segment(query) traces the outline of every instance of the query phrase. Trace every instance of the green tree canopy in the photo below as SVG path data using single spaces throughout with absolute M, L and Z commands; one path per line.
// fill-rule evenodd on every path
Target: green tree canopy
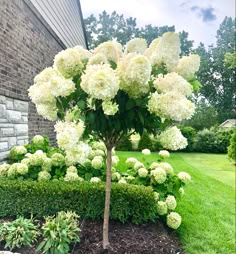
M 137 27 L 136 18 L 131 17 L 125 18 L 123 14 L 118 14 L 115 10 L 110 14 L 104 11 L 96 18 L 93 14 L 88 17 L 84 19 L 89 48 L 92 49 L 101 43 L 110 40 L 116 40 L 124 45 L 131 39 L 135 37 L 140 37 L 146 39 L 148 44 L 153 40 L 162 35 L 166 32 L 175 32 L 175 26 L 162 26 L 160 27 L 149 24 L 141 28 Z M 180 37 L 181 45 L 181 55 L 188 55 L 192 50 L 193 45 L 193 41 L 188 39 L 188 33 L 184 31 L 179 33 Z

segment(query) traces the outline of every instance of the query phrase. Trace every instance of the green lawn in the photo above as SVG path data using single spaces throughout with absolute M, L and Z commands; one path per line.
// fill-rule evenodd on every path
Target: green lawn
M 181 226 L 177 231 L 187 254 L 234 254 L 235 244 L 234 246 L 235 230 L 235 168 L 228 160 L 226 155 L 206 154 L 192 153 L 194 154 L 182 153 L 172 153 L 168 161 L 174 168 L 176 172 L 181 171 L 185 171 L 192 175 L 192 183 L 185 188 L 185 194 L 177 211 L 181 214 L 183 221 Z M 127 157 L 135 157 L 142 160 L 143 156 L 141 153 L 131 152 L 118 152 L 121 161 L 118 168 L 124 168 L 124 162 Z M 146 158 L 151 161 L 155 161 L 157 156 L 154 153 Z

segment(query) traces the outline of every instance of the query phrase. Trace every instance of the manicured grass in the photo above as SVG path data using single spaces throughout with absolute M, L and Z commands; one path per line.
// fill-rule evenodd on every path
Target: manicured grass
M 181 201 L 181 205 L 176 210 L 181 214 L 183 222 L 181 226 L 177 231 L 187 254 L 235 254 L 235 245 L 234 241 L 235 233 L 235 189 L 234 185 L 235 173 L 235 168 L 228 160 L 226 155 L 206 154 L 202 154 L 196 153 L 192 154 L 184 153 L 172 153 L 168 161 L 174 168 L 176 172 L 185 171 L 191 174 L 192 182 L 185 189 L 185 194 Z M 143 157 L 142 153 L 130 152 L 118 152 L 121 161 L 118 168 L 125 168 L 124 160 L 128 157 L 135 157 L 141 161 Z M 157 157 L 154 152 L 152 155 L 145 157 L 149 161 L 154 161 Z

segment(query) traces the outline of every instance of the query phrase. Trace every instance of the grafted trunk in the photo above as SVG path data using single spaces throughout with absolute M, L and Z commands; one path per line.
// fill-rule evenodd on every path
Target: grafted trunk
M 112 146 L 107 146 L 107 151 L 106 170 L 106 184 L 105 205 L 104 214 L 103 233 L 103 249 L 108 249 L 109 245 L 110 245 L 109 240 L 109 221 L 110 207 L 110 203 L 111 185 L 111 177 L 112 159 Z

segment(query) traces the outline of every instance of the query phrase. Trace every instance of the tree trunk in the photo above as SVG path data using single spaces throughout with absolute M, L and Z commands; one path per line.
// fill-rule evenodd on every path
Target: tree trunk
M 111 184 L 111 177 L 112 159 L 112 148 L 111 146 L 107 146 L 107 152 L 106 171 L 106 186 L 105 205 L 104 214 L 103 233 L 103 249 L 108 249 L 109 245 L 110 245 L 109 240 L 108 233 L 109 235 L 109 222 L 110 206 L 110 202 Z

